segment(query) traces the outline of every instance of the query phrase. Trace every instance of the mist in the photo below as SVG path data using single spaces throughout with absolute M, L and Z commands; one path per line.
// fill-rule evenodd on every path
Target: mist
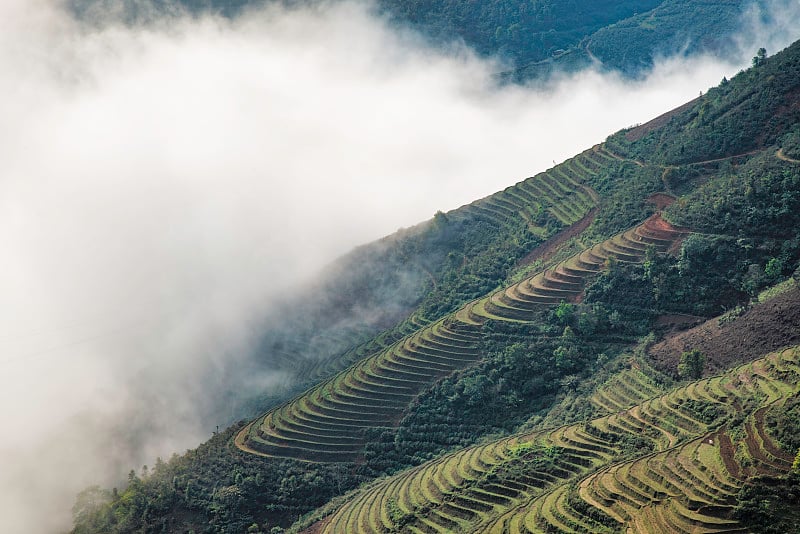
M 390 26 L 363 3 L 341 3 L 302 9 L 265 8 L 230 19 L 173 14 L 131 26 L 108 20 L 76 21 L 56 0 L 6 0 L 0 4 L 0 214 L 0 456 L 0 511 L 6 532 L 41 533 L 68 530 L 75 493 L 90 484 L 118 485 L 128 470 L 198 445 L 217 427 L 240 418 L 231 399 L 278 390 L 293 378 L 252 360 L 253 347 L 278 302 L 330 262 L 353 247 L 497 191 L 589 147 L 620 128 L 645 121 L 688 100 L 745 66 L 759 45 L 771 53 L 789 42 L 791 23 L 778 38 L 759 15 L 752 24 L 762 33 L 743 33 L 739 61 L 731 63 L 709 58 L 663 59 L 645 80 L 632 82 L 593 70 L 554 79 L 546 87 L 498 86 L 495 75 L 509 66 L 477 57 L 465 47 L 434 48 L 414 33 Z M 779 5 L 797 11 L 796 2 Z

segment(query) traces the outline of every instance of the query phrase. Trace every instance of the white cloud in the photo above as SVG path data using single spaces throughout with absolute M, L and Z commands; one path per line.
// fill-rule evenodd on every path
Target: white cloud
M 492 84 L 495 63 L 478 60 L 466 50 L 437 52 L 412 35 L 391 30 L 360 5 L 350 3 L 309 10 L 252 12 L 237 20 L 170 18 L 156 27 L 80 26 L 47 0 L 7 0 L 0 5 L 0 227 L 0 418 L 4 425 L 0 435 L 0 513 L 9 532 L 47 532 L 66 527 L 75 491 L 93 482 L 112 482 L 129 468 L 197 444 L 226 416 L 222 396 L 246 355 L 256 327 L 273 297 L 351 247 L 494 192 L 600 141 L 612 131 L 648 119 L 686 101 L 739 68 L 709 59 L 662 63 L 644 82 L 630 83 L 591 71 L 560 79 L 544 90 Z M 264 370 L 261 387 L 278 378 Z

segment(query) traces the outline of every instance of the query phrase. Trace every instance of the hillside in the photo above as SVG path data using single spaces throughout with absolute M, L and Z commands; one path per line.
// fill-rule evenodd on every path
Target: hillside
M 217 435 L 197 449 L 139 474 L 131 472 L 127 489 L 108 491 L 93 487 L 79 496 L 74 532 L 277 532 L 286 527 L 320 532 L 442 531 L 519 532 L 692 532 L 791 531 L 797 518 L 773 496 L 797 483 L 791 467 L 797 451 L 798 371 L 796 281 L 800 274 L 800 166 L 796 163 L 800 114 L 800 42 L 658 120 L 620 133 L 547 171 L 397 235 L 354 252 L 339 265 L 360 265 L 348 276 L 328 284 L 318 312 L 296 328 L 294 342 L 313 351 L 306 337 L 321 323 L 338 342 L 321 368 L 301 359 L 296 368 L 315 386 Z M 404 303 L 350 339 L 331 312 L 339 305 L 379 310 L 386 287 L 416 271 L 410 286 L 396 285 Z M 675 331 L 710 320 L 725 326 L 713 342 L 691 341 L 704 330 Z M 742 343 L 729 333 L 769 332 L 769 342 Z M 759 293 L 772 286 L 773 299 L 757 305 Z
M 710 53 L 723 57 L 735 53 L 737 36 L 741 30 L 747 9 L 759 9 L 764 18 L 769 1 L 729 0 L 713 2 L 698 2 L 694 0 L 635 0 L 611 1 L 539 0 L 535 2 L 520 0 L 484 0 L 469 2 L 417 0 L 375 0 L 376 10 L 395 24 L 411 27 L 435 43 L 447 45 L 454 42 L 463 42 L 480 55 L 501 57 L 510 67 L 505 76 L 514 80 L 542 79 L 554 72 L 577 70 L 598 62 L 606 68 L 634 77 L 652 68 L 655 58 Z M 234 17 L 252 6 L 275 3 L 293 6 L 318 2 L 318 0 L 178 0 L 179 5 L 193 12 L 212 12 Z M 168 0 L 151 0 L 150 6 L 133 0 L 124 0 L 120 3 L 122 14 L 130 21 L 152 18 L 152 7 L 167 12 L 174 10 L 174 3 Z M 104 8 L 102 0 L 70 0 L 69 4 L 78 16 L 90 19 Z
M 767 351 L 776 350 L 787 345 L 800 344 L 800 291 L 786 291 L 760 305 L 739 308 L 735 309 L 718 319 L 711 320 L 691 329 L 667 337 L 649 349 L 649 353 L 655 367 L 667 371 L 677 369 L 681 354 L 692 349 L 697 349 L 707 355 L 706 369 L 710 372 L 719 372 L 729 367 L 755 358 Z
M 661 394 L 647 379 L 629 369 L 614 377 L 613 399 L 601 388 L 594 400 L 608 415 L 553 429 L 522 434 L 465 449 L 394 476 L 360 493 L 324 522 L 323 532 L 439 531 L 514 532 L 675 532 L 739 532 L 742 525 L 731 518 L 737 493 L 749 478 L 759 475 L 781 475 L 789 470 L 795 455 L 782 450 L 765 429 L 765 419 L 770 410 L 778 410 L 800 391 L 800 349 L 790 348 L 723 373 Z
M 519 322 L 538 319 L 537 313 L 543 305 L 576 300 L 582 292 L 585 279 L 601 271 L 608 261 L 634 262 L 643 261 L 648 245 L 666 251 L 682 234 L 654 216 L 641 225 L 572 256 L 551 269 L 539 272 L 518 283 L 471 303 L 449 316 L 408 336 L 385 351 L 364 360 L 283 406 L 270 412 L 243 430 L 237 439 L 237 445 L 245 451 L 270 456 L 322 461 L 342 462 L 357 460 L 366 442 L 367 430 L 387 426 L 387 422 L 397 419 L 409 403 L 432 382 L 474 362 L 479 358 L 480 327 L 489 320 Z

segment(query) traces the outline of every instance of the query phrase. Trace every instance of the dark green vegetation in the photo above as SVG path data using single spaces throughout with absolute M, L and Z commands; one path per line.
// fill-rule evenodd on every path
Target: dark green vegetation
M 763 9 L 767 2 L 742 2 L 738 0 L 727 0 L 708 2 L 693 0 L 669 0 L 660 3 L 651 10 L 641 10 L 635 15 L 596 31 L 583 42 L 584 50 L 598 58 L 606 68 L 616 69 L 633 75 L 652 66 L 654 56 L 670 57 L 677 54 L 691 55 L 700 52 L 712 52 L 723 55 L 736 47 L 732 37 L 742 26 L 744 10 L 748 8 Z
M 410 23 L 435 39 L 450 41 L 457 37 L 461 39 L 481 54 L 505 56 L 521 66 L 546 60 L 572 52 L 585 38 L 603 27 L 625 20 L 637 13 L 644 13 L 662 4 L 662 0 L 585 1 L 541 0 L 535 2 L 516 0 L 481 0 L 473 2 L 418 0 L 395 1 L 383 0 L 378 4 L 398 19 Z
M 797 82 L 800 72 L 800 58 L 784 55 L 782 61 L 765 61 L 757 68 L 742 72 L 731 80 L 724 80 L 703 97 L 667 116 L 633 129 L 615 134 L 608 143 L 617 151 L 630 157 L 668 166 L 682 166 L 687 168 L 670 169 L 665 178 L 674 187 L 679 187 L 687 180 L 702 173 L 704 166 L 716 166 L 725 175 L 730 166 L 751 153 L 773 145 L 778 149 L 783 138 L 789 145 L 796 136 L 796 126 L 800 110 L 800 92 Z M 745 225 L 750 221 L 739 221 L 739 225 Z
M 735 35 L 743 28 L 745 10 L 752 9 L 759 12 L 762 18 L 768 19 L 765 1 L 726 0 L 711 2 L 700 2 L 696 0 L 626 0 L 622 1 L 544 0 L 480 0 L 471 2 L 418 0 L 378 0 L 379 7 L 401 23 L 407 23 L 434 39 L 447 42 L 459 39 L 482 55 L 499 56 L 510 62 L 511 70 L 508 74 L 512 79 L 521 80 L 542 78 L 554 72 L 584 68 L 599 60 L 604 68 L 619 71 L 630 76 L 637 76 L 651 68 L 655 58 L 708 52 L 723 56 L 736 53 Z
M 269 517 L 269 524 L 290 523 L 297 519 L 298 513 L 323 504 L 346 489 L 363 480 L 348 466 L 322 466 L 315 468 L 306 463 L 288 460 L 272 461 L 241 452 L 233 446 L 233 436 L 240 427 L 235 426 L 213 436 L 209 441 L 179 457 L 175 456 L 166 463 L 158 459 L 152 469 L 144 468 L 141 473 L 130 472 L 126 489 L 108 491 L 95 487 L 87 489 L 79 495 L 73 511 L 76 521 L 75 533 L 104 532 L 185 532 L 194 527 L 199 532 L 245 532 L 255 517 Z
M 789 474 L 782 476 L 760 476 L 750 481 L 743 487 L 738 496 L 739 505 L 735 512 L 735 517 L 751 532 L 758 534 L 782 534 L 792 532 L 800 532 L 800 472 L 794 468 Z
M 666 117 L 611 137 L 608 142 L 510 188 L 356 253 L 375 250 L 387 263 L 358 272 L 382 281 L 351 279 L 367 301 L 396 278 L 383 270 L 421 264 L 416 296 L 403 301 L 408 317 L 376 340 L 330 357 L 329 379 L 255 420 L 217 435 L 205 445 L 137 477 L 121 492 L 88 491 L 76 510 L 76 532 L 190 531 L 262 532 L 292 524 L 302 513 L 314 513 L 302 525 L 329 514 L 321 529 L 331 532 L 387 531 L 640 532 L 730 532 L 795 524 L 794 508 L 775 498 L 783 492 L 796 496 L 796 476 L 790 473 L 797 451 L 800 350 L 782 349 L 703 379 L 702 358 L 687 358 L 685 376 L 666 376 L 651 370 L 646 347 L 661 334 L 660 319 L 690 314 L 707 319 L 746 304 L 764 288 L 796 276 L 800 262 L 800 166 L 791 159 L 798 123 L 800 44 L 796 44 Z M 678 197 L 659 217 L 655 212 L 671 198 L 656 191 Z
M 678 372 L 681 377 L 688 378 L 698 379 L 702 376 L 705 367 L 706 359 L 705 355 L 696 349 L 690 351 L 684 352 L 681 356 L 680 362 L 678 366 Z
M 454 42 L 463 42 L 482 56 L 497 56 L 508 62 L 509 70 L 504 75 L 513 80 L 542 79 L 554 72 L 578 70 L 599 61 L 604 68 L 616 70 L 630 76 L 638 76 L 653 66 L 654 58 L 710 52 L 723 57 L 737 53 L 735 37 L 742 29 L 747 9 L 758 11 L 762 19 L 768 19 L 767 0 L 727 0 L 711 2 L 692 0 L 478 0 L 467 2 L 452 0 L 375 0 L 376 10 L 396 24 L 411 27 L 435 42 L 447 46 Z M 232 16 L 249 7 L 277 3 L 292 7 L 317 4 L 320 0 L 151 0 L 146 10 L 140 0 L 124 0 L 120 3 L 123 16 L 132 21 L 152 18 L 153 8 L 170 13 L 178 5 L 193 12 L 214 12 Z M 81 17 L 91 18 L 103 10 L 103 0 L 70 0 L 70 7 Z

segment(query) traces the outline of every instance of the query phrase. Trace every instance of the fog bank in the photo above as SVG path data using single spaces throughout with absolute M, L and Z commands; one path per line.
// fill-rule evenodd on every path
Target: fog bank
M 248 396 L 291 379 L 264 366 L 253 375 L 249 355 L 274 300 L 351 248 L 503 188 L 599 142 L 616 129 L 645 121 L 692 98 L 745 65 L 755 50 L 744 37 L 740 65 L 707 58 L 662 61 L 644 81 L 634 83 L 590 71 L 558 79 L 545 89 L 495 85 L 493 74 L 505 68 L 456 46 L 446 51 L 432 49 L 419 36 L 390 28 L 362 4 L 346 3 L 301 10 L 262 9 L 232 20 L 174 15 L 148 25 L 86 24 L 74 21 L 55 0 L 6 0 L 0 3 L 0 206 L 0 419 L 5 423 L 0 433 L 0 510 L 6 532 L 42 533 L 68 529 L 75 492 L 92 483 L 117 484 L 127 470 L 197 445 L 219 425 L 235 419 L 230 395 Z

